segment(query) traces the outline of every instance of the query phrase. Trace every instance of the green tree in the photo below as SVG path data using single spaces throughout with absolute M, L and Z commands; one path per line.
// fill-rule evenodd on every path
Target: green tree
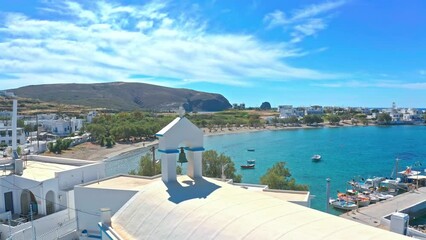
M 291 174 L 288 168 L 285 167 L 286 162 L 279 162 L 273 165 L 273 167 L 268 169 L 266 174 L 262 176 L 260 180 L 262 185 L 263 184 L 268 185 L 268 187 L 272 189 L 293 190 L 299 190 L 304 191 L 308 190 L 308 186 L 306 185 L 296 184 L 295 178 L 291 178 Z
M 105 139 L 105 144 L 106 148 L 112 148 L 113 144 L 113 138 L 112 140 L 111 136 L 107 137 Z
M 392 118 L 389 113 L 380 113 L 377 117 L 377 121 L 381 124 L 389 124 L 392 120 Z
M 305 115 L 303 118 L 303 122 L 308 125 L 311 125 L 315 123 L 322 123 L 323 121 L 322 117 L 318 115 Z
M 227 178 L 231 178 L 235 182 L 241 182 L 242 176 L 238 174 L 235 174 L 236 170 L 234 163 L 229 156 L 224 155 L 223 153 L 219 154 L 214 150 L 209 150 L 202 153 L 202 163 L 203 175 L 207 177 L 221 178 L 222 174 L 222 166 L 225 166 L 224 173 Z
M 133 170 L 128 173 L 132 175 L 149 176 L 153 176 L 161 173 L 161 167 L 160 162 L 156 163 L 155 164 L 155 173 L 154 171 L 154 167 L 153 163 L 152 154 L 149 153 L 141 157 L 138 168 L 137 170 Z
M 330 114 L 328 115 L 327 116 L 327 120 L 328 120 L 330 124 L 335 125 L 339 123 L 341 119 L 340 118 L 338 115 L 334 114 Z

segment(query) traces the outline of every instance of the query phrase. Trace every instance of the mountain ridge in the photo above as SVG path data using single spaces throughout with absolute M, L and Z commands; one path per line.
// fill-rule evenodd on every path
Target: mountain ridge
M 188 111 L 221 111 L 232 107 L 229 102 L 222 94 L 204 92 L 181 88 L 172 88 L 143 83 L 125 82 L 109 82 L 105 83 L 82 83 L 30 85 L 14 89 L 10 89 L 5 91 L 13 92 L 16 96 L 37 99 L 48 102 L 55 102 L 65 104 L 72 104 L 100 108 L 104 108 L 121 111 L 142 110 L 171 111 L 175 110 L 182 106 Z

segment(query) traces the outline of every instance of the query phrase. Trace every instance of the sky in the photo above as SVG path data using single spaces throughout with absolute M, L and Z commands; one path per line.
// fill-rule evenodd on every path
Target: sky
M 208 92 L 220 93 L 232 103 L 244 103 L 248 106 L 257 107 L 267 100 L 273 106 L 284 105 L 307 106 L 311 105 L 342 106 L 387 107 L 394 102 L 400 107 L 426 107 L 426 0 L 318 0 L 314 1 L 302 0 L 285 1 L 269 0 L 186 0 L 152 1 L 131 0 L 109 1 L 0 0 L 0 89 L 10 89 L 28 85 L 62 83 L 97 83 L 118 81 L 147 83 L 176 88 L 185 88 Z

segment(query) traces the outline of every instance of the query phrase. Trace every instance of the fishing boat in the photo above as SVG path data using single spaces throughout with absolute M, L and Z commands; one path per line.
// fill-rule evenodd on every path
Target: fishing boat
M 335 208 L 348 211 L 351 210 L 353 210 L 357 208 L 357 205 L 353 202 L 351 202 L 339 199 L 333 199 L 335 200 L 330 200 L 330 204 Z
M 313 160 L 311 161 L 317 162 L 315 161 L 320 161 L 321 159 L 321 155 L 316 155 L 318 154 L 314 155 L 313 155 L 311 159 Z
M 247 164 L 255 164 L 255 160 L 253 159 L 249 160 L 247 160 Z
M 254 169 L 255 168 L 255 164 L 244 164 L 246 165 L 241 165 L 241 169 Z

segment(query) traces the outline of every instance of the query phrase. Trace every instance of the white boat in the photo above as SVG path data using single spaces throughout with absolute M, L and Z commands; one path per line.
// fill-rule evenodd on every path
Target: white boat
M 369 191 L 364 191 L 363 194 L 364 195 L 370 199 L 370 203 L 375 203 L 379 201 L 380 200 L 378 196 L 376 194 L 372 193 Z
M 375 193 L 373 194 L 379 198 L 379 200 L 386 200 L 390 198 L 393 198 L 394 196 L 389 194 Z
M 343 210 L 353 210 L 357 208 L 357 206 L 356 204 L 352 202 L 348 202 L 343 200 L 330 200 L 330 204 L 335 208 Z
M 321 160 L 321 155 L 315 154 L 317 155 L 313 155 L 311 159 L 313 160 L 311 161 L 317 161 Z
M 360 192 L 369 191 L 373 190 L 371 189 L 377 189 L 375 188 L 379 187 L 380 183 L 386 179 L 383 177 L 376 177 L 371 179 L 371 178 L 365 180 L 365 182 L 363 178 L 362 181 L 358 182 L 354 180 L 348 182 L 354 189 Z
M 247 160 L 247 164 L 255 164 L 255 160 L 253 159 L 249 160 Z

